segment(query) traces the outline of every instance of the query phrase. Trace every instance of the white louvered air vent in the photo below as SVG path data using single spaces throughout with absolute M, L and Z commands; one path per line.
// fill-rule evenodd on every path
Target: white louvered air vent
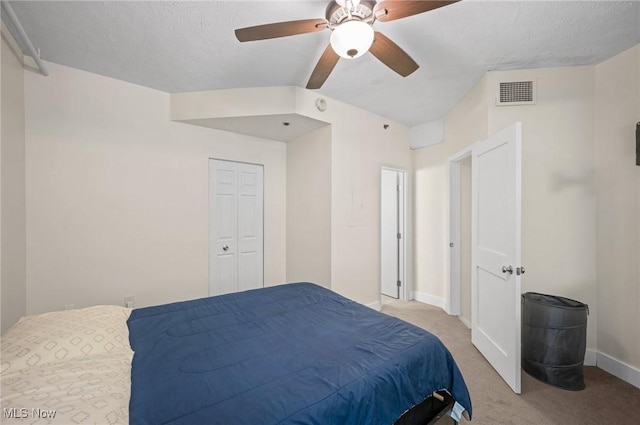
M 496 106 L 502 106 L 536 104 L 536 89 L 535 81 L 514 81 L 512 82 L 499 82 L 498 91 L 496 99 Z

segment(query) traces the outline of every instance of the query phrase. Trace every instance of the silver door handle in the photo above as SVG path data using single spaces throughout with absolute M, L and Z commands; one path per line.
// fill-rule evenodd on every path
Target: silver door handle
M 225 245 L 222 247 L 223 251 L 227 251 L 229 248 L 229 246 L 227 245 Z
M 503 273 L 507 273 L 511 274 L 513 273 L 513 269 L 511 265 L 507 266 L 503 266 L 502 268 L 502 271 Z

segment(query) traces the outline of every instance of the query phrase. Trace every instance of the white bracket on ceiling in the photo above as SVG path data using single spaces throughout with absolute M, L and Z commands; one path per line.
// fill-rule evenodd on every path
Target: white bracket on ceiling
M 7 17 L 12 27 L 15 29 L 27 48 L 29 54 L 35 62 L 42 75 L 46 76 L 50 75 L 45 65 L 42 61 L 40 57 L 39 51 L 36 50 L 21 24 L 11 6 L 8 2 L 3 0 L 1 3 L 3 13 L 2 17 Z

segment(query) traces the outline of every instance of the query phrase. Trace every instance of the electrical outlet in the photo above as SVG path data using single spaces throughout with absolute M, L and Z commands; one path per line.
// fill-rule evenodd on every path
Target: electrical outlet
M 124 300 L 125 304 L 125 307 L 130 308 L 134 308 L 135 304 L 135 296 L 125 296 Z
M 75 305 L 73 304 L 65 304 L 63 307 L 64 310 L 71 310 L 75 308 Z

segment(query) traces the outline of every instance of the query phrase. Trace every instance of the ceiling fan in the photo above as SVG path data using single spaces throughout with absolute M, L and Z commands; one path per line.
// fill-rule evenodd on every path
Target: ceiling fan
M 460 0 L 443 1 L 425 0 L 384 0 L 377 2 L 373 0 L 331 0 L 326 8 L 325 19 L 311 19 L 283 22 L 254 26 L 235 30 L 236 38 L 242 42 L 268 39 L 308 33 L 329 29 L 332 31 L 329 44 L 319 60 L 307 84 L 306 89 L 317 89 L 321 87 L 332 71 L 340 58 L 355 59 L 370 51 L 377 59 L 405 78 L 420 67 L 409 55 L 396 44 L 381 33 L 373 30 L 372 25 L 377 21 L 386 22 L 419 14 L 454 3 Z

